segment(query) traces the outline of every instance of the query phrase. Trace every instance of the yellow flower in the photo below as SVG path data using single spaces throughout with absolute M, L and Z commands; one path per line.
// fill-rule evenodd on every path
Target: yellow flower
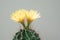
M 31 10 L 25 15 L 28 17 L 26 17 L 29 22 L 31 22 L 36 19 L 41 17 L 39 13 L 35 10 Z
M 11 18 L 13 20 L 19 22 L 23 22 L 26 16 L 27 11 L 23 9 L 21 10 L 17 10 L 16 12 L 12 13 Z
M 19 22 L 24 22 L 25 17 L 26 18 L 28 23 L 29 21 L 30 23 L 34 20 L 41 17 L 36 10 L 30 10 L 28 11 L 24 9 L 20 10 L 15 11 L 17 12 L 12 13 L 11 18 L 13 20 Z

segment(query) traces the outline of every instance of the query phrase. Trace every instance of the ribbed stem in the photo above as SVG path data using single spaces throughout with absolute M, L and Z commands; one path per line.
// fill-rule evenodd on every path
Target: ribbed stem
M 27 31 L 26 33 L 26 29 L 25 31 L 26 35 L 28 39 L 29 40 L 30 40 L 30 36 L 29 38 Z
M 26 30 L 22 29 L 24 30 L 20 29 L 21 30 L 17 32 L 14 37 L 13 40 L 42 40 L 38 37 L 40 36 L 33 30 Z

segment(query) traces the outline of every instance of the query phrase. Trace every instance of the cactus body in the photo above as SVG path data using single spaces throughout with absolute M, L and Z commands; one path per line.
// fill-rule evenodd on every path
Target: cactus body
M 40 40 L 39 36 L 35 31 L 30 29 L 24 30 L 20 29 L 20 31 L 16 33 L 13 39 L 14 40 Z

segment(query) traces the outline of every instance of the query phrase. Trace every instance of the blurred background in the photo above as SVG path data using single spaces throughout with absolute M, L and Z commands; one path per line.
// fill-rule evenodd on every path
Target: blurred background
M 31 25 L 33 26 L 32 29 L 36 30 L 36 33 L 37 31 L 39 35 L 42 40 L 60 40 L 60 0 L 0 0 L 0 40 L 12 40 L 14 36 L 14 35 L 18 30 L 19 32 L 20 27 L 20 23 L 19 25 L 18 23 L 11 20 L 10 17 L 11 14 L 13 14 L 11 13 L 15 11 L 23 8 L 24 9 L 30 10 L 31 9 L 37 10 L 39 13 L 40 11 L 40 13 L 42 17 L 39 19 L 34 21 Z

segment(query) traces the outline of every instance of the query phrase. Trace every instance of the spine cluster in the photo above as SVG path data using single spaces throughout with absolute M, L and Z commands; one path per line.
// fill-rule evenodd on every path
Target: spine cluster
M 20 29 L 20 31 L 16 33 L 13 39 L 14 40 L 40 40 L 39 36 L 35 31 L 30 29 L 28 30 L 29 29 L 25 30 Z

